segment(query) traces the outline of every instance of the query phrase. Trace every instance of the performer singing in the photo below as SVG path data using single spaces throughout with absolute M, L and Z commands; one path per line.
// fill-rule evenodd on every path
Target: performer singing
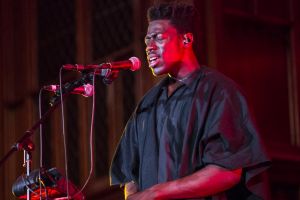
M 194 38 L 193 23 L 197 13 L 193 6 L 180 3 L 161 3 L 148 9 L 148 29 L 145 37 L 146 51 L 149 66 L 155 76 L 167 74 L 169 75 L 152 88 L 139 103 L 127 124 L 124 132 L 113 159 L 110 172 L 111 184 L 125 185 L 125 198 L 129 200 L 176 199 L 240 199 L 263 199 L 264 194 L 260 189 L 260 176 L 269 164 L 269 160 L 264 152 L 254 123 L 250 113 L 244 96 L 239 87 L 231 80 L 220 73 L 205 66 L 200 65 L 193 49 Z

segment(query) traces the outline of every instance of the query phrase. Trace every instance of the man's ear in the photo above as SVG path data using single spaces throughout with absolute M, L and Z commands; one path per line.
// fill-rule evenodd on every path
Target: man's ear
M 192 45 L 193 41 L 193 34 L 191 33 L 185 33 L 183 36 L 183 42 L 184 46 L 186 46 L 187 47 Z

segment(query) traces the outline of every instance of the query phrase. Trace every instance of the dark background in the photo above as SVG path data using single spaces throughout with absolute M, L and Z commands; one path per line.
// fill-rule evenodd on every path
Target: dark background
M 100 80 L 96 81 L 96 100 L 94 134 L 95 172 L 85 191 L 87 199 L 121 199 L 122 193 L 118 187 L 109 187 L 108 167 L 111 159 L 126 122 L 138 101 L 159 78 L 153 77 L 145 62 L 144 45 L 143 41 L 147 25 L 146 18 L 146 9 L 154 1 L 144 0 L 0 0 L 0 67 L 1 71 L 0 98 L 0 157 L 4 156 L 19 137 L 38 120 L 38 90 L 44 85 L 57 84 L 59 69 L 63 64 L 72 63 L 88 64 L 127 59 L 134 55 L 143 60 L 142 69 L 137 72 L 122 72 L 113 84 L 106 86 Z M 197 0 L 188 2 L 194 3 L 200 12 L 201 20 L 194 22 L 200 37 L 196 44 L 200 62 L 218 70 L 235 80 L 245 91 L 267 150 L 273 161 L 273 165 L 265 176 L 271 200 L 300 199 L 300 131 L 299 127 L 300 49 L 300 0 Z M 72 182 L 81 187 L 89 174 L 89 135 L 91 115 L 92 99 L 79 96 L 70 96 L 65 103 L 65 114 L 69 175 Z M 44 127 L 44 163 L 46 167 L 58 167 L 63 173 L 64 167 L 64 160 L 60 109 L 57 109 L 47 120 Z M 0 199 L 14 199 L 11 193 L 11 188 L 16 178 L 24 172 L 22 152 L 16 152 L 0 169 Z M 36 145 L 36 149 L 33 154 L 33 168 L 39 168 L 39 135 L 37 131 L 32 138 Z M 74 72 L 63 72 L 64 82 L 80 77 Z M 49 94 L 43 92 L 43 113 L 48 109 Z

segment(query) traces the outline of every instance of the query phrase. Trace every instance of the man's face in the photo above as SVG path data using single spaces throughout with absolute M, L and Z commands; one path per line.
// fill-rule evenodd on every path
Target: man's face
M 170 24 L 169 20 L 156 20 L 151 22 L 150 22 L 148 27 L 147 34 L 145 37 L 146 50 L 147 58 L 149 65 L 154 75 L 158 75 L 167 74 L 176 75 L 180 67 L 181 62 L 183 55 L 183 49 L 182 36 L 179 34 L 174 26 Z

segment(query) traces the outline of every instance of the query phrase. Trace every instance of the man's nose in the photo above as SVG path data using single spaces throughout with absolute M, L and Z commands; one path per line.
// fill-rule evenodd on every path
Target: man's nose
M 152 51 L 156 49 L 156 46 L 154 40 L 150 39 L 148 43 L 146 45 L 146 53 L 148 54 Z

